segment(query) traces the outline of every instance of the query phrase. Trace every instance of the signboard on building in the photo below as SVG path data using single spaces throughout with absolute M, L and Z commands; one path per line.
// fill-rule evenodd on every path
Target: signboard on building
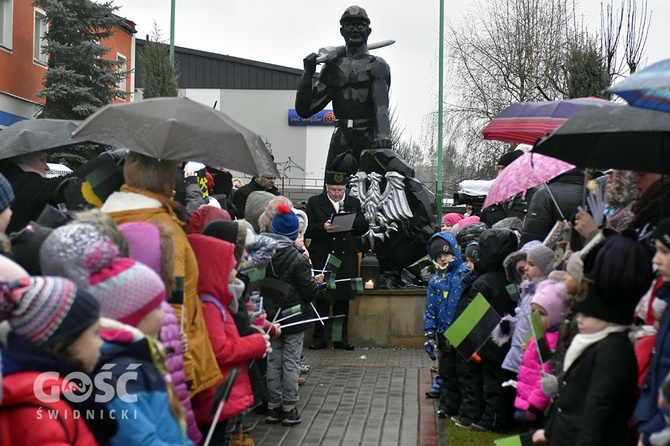
M 336 119 L 333 110 L 329 110 L 325 109 L 308 118 L 303 118 L 298 115 L 295 109 L 288 109 L 288 126 L 334 126 Z

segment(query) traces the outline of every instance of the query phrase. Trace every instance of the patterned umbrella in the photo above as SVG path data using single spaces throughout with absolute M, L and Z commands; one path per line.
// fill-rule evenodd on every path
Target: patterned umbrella
M 494 181 L 484 202 L 482 209 L 505 200 L 538 185 L 547 182 L 561 174 L 574 168 L 576 166 L 552 157 L 531 152 L 528 152 L 518 158 L 501 171 Z
M 538 139 L 547 135 L 561 125 L 571 116 L 583 107 L 589 105 L 605 106 L 614 104 L 612 102 L 593 97 L 557 101 L 535 102 L 519 102 L 506 108 L 484 128 L 482 132 L 485 140 L 493 140 L 534 145 Z
M 607 91 L 615 94 L 626 100 L 630 105 L 638 107 L 652 109 L 666 112 L 670 112 L 670 59 L 666 59 L 637 72 L 615 85 L 608 88 Z

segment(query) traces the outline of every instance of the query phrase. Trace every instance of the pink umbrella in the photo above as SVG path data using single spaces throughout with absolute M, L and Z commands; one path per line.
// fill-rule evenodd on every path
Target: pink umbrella
M 533 187 L 547 182 L 561 174 L 574 168 L 576 166 L 552 157 L 531 152 L 527 152 L 515 160 L 502 170 L 493 182 L 485 200 L 482 209 L 505 200 L 519 193 L 524 192 Z

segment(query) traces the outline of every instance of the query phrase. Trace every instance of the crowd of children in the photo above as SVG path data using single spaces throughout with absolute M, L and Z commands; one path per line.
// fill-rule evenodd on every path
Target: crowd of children
M 171 197 L 177 163 L 129 153 L 124 164 L 125 185 L 108 197 L 99 210 L 76 213 L 49 228 L 32 222 L 12 238 L 22 250 L 3 240 L 0 273 L 0 339 L 2 383 L 0 397 L 0 444 L 169 444 L 254 445 L 245 432 L 244 414 L 254 407 L 264 408 L 266 422 L 292 426 L 301 422 L 298 401 L 305 322 L 325 286 L 323 273 L 315 275 L 303 238 L 308 219 L 284 197 L 251 194 L 248 221 L 232 220 L 226 211 L 206 204 L 191 210 L 188 224 Z M 426 394 L 439 399 L 437 416 L 452 419 L 456 426 L 482 432 L 528 431 L 520 437 L 529 445 L 667 445 L 670 441 L 670 343 L 670 312 L 664 312 L 670 291 L 670 219 L 654 223 L 653 236 L 641 243 L 633 230 L 598 229 L 583 211 L 574 226 L 583 237 L 578 249 L 567 255 L 536 240 L 522 245 L 518 218 L 499 222 L 490 229 L 475 216 L 448 214 L 426 247 L 435 269 L 429 280 L 424 318 L 425 350 L 437 363 L 438 384 Z M 449 342 L 448 332 L 473 302 L 484 299 L 497 318 L 494 330 L 468 355 Z M 0 175 L 0 231 L 11 220 L 12 188 Z M 295 323 L 283 328 L 273 320 L 288 317 Z
M 291 322 L 307 319 L 311 304 L 323 291 L 323 273 L 315 276 L 302 239 L 307 216 L 292 209 L 287 199 L 273 200 L 259 216 L 260 234 L 254 232 L 246 221 L 231 221 L 226 211 L 206 204 L 191 209 L 189 224 L 180 219 L 179 204 L 171 200 L 177 163 L 129 153 L 124 164 L 125 185 L 110 195 L 99 210 L 73 213 L 60 224 L 49 228 L 33 222 L 21 232 L 29 241 L 30 250 L 15 258 L 31 269 L 32 276 L 12 259 L 11 244 L 0 258 L 0 341 L 1 363 L 0 444 L 42 444 L 183 445 L 196 444 L 250 446 L 255 443 L 245 434 L 244 416 L 250 409 L 267 410 L 266 421 L 291 426 L 302 422 L 297 407 L 303 338 L 307 323 L 283 329 L 271 320 L 282 313 L 291 313 Z M 0 175 L 0 225 L 2 230 L 11 216 L 12 188 Z M 265 293 L 265 286 L 280 283 L 285 286 L 282 296 Z M 251 293 L 261 289 L 261 301 Z
M 489 228 L 464 242 L 459 238 L 473 223 L 448 213 L 444 218 L 441 232 L 435 234 L 426 247 L 436 269 L 429 282 L 425 313 L 426 349 L 430 355 L 436 334 L 439 393 L 427 392 L 427 396 L 440 397 L 438 416 L 451 418 L 456 426 L 474 431 L 520 432 L 520 445 L 670 445 L 669 389 L 670 355 L 667 340 L 670 318 L 666 313 L 670 267 L 670 219 L 661 220 L 654 229 L 655 255 L 649 244 L 639 241 L 636 231 L 588 230 L 576 252 L 557 252 L 539 241 L 528 242 L 517 251 L 522 228 Z M 444 335 L 477 295 L 482 295 L 499 316 L 499 323 L 475 354 L 466 358 L 449 344 L 449 337 Z M 592 227 L 588 214 L 581 212 L 582 227 Z M 446 278 L 460 286 L 453 291 L 444 287 Z M 460 268 L 462 252 L 468 265 L 467 269 Z

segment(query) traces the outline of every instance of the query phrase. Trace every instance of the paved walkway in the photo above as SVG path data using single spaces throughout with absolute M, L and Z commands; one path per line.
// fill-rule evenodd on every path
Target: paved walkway
M 298 408 L 303 422 L 294 427 L 266 424 L 263 417 L 252 413 L 246 416 L 246 421 L 257 424 L 250 435 L 259 446 L 334 445 L 393 446 L 421 445 L 425 446 L 446 444 L 446 437 L 441 433 L 439 442 L 436 422 L 434 400 L 425 398 L 424 393 L 430 386 L 431 376 L 429 367 L 433 364 L 422 349 L 374 349 L 358 348 L 353 351 L 332 350 L 304 351 L 304 362 L 311 365 L 311 372 L 306 376 L 306 383 L 301 387 Z

